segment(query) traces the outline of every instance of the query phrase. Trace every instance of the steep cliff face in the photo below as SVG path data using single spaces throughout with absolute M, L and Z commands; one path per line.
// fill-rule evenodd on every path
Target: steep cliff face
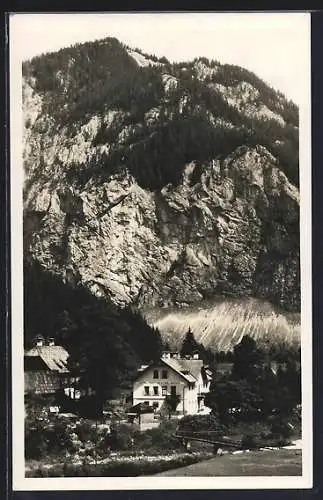
M 23 94 L 25 127 L 24 160 L 26 176 L 24 193 L 25 209 L 24 219 L 25 255 L 70 283 L 80 282 L 97 295 L 109 297 L 118 305 L 133 304 L 142 309 L 192 305 L 217 296 L 265 298 L 288 310 L 298 311 L 300 306 L 299 271 L 299 194 L 297 184 L 297 122 L 293 105 L 266 87 L 259 89 L 231 74 L 233 69 L 199 60 L 182 67 L 150 59 L 141 53 L 127 49 L 120 45 L 125 62 L 137 78 L 149 69 L 148 82 L 152 81 L 153 90 L 140 105 L 141 85 L 129 105 L 109 102 L 110 93 L 95 110 L 90 99 L 94 90 L 88 88 L 90 104 L 70 123 L 66 117 L 76 112 L 72 89 L 79 88 L 80 83 L 72 73 L 86 50 L 80 45 L 77 53 L 67 52 L 58 75 L 53 62 L 48 85 L 43 84 L 40 60 L 32 61 L 24 68 Z M 98 53 L 110 45 L 108 41 L 97 47 Z M 98 56 L 94 54 L 90 67 L 95 68 Z M 104 69 L 113 75 L 114 63 Z M 224 86 L 225 69 L 230 77 Z M 52 108 L 56 102 L 60 109 Z

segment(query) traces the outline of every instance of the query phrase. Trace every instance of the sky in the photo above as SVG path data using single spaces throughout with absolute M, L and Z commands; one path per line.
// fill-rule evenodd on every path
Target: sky
M 42 53 L 55 51 L 73 44 L 112 36 L 132 47 L 137 47 L 147 53 L 166 57 L 171 61 L 186 61 L 201 56 L 216 60 L 221 63 L 236 64 L 252 71 L 274 88 L 279 90 L 300 106 L 307 97 L 304 93 L 305 80 L 310 72 L 310 15 L 306 13 L 210 13 L 115 13 L 12 14 L 10 21 L 10 41 L 12 49 L 18 59 L 25 60 Z

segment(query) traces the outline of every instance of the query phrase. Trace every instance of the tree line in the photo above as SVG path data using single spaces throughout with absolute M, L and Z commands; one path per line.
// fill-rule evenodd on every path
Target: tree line
M 230 354 L 226 359 L 211 350 L 205 350 L 204 346 L 195 340 L 195 336 L 189 328 L 182 341 L 181 352 L 183 356 L 199 353 L 201 358 L 210 363 L 213 371 L 213 376 L 209 392 L 205 399 L 205 404 L 210 408 L 221 424 L 226 426 L 238 422 L 267 422 L 274 418 L 286 421 L 291 418 L 296 409 L 301 403 L 301 369 L 300 348 L 282 344 L 263 346 L 258 345 L 254 339 L 247 335 L 235 346 Z M 232 370 L 223 374 L 217 370 L 217 364 L 224 360 L 232 362 Z

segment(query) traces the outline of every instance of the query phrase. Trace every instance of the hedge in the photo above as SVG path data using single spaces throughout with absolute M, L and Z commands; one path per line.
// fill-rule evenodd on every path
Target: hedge
M 68 463 L 55 465 L 51 467 L 45 467 L 41 466 L 30 471 L 26 471 L 25 477 L 85 477 L 89 476 L 104 477 L 123 476 L 121 477 L 131 476 L 152 475 L 170 469 L 177 468 L 196 463 L 202 460 L 211 458 L 214 455 L 210 453 L 188 453 L 180 455 L 163 457 L 157 457 L 154 459 L 151 457 L 137 457 L 134 459 L 113 459 L 105 463 L 93 464 L 72 464 Z

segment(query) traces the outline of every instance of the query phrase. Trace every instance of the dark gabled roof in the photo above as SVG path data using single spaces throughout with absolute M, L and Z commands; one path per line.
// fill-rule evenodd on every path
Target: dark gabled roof
M 138 403 L 130 408 L 128 412 L 129 414 L 133 413 L 137 414 L 142 413 L 140 414 L 147 413 L 153 413 L 154 411 L 153 407 L 143 403 Z
M 48 369 L 52 371 L 56 371 L 61 373 L 68 372 L 67 363 L 69 356 L 68 352 L 61 346 L 54 345 L 52 346 L 37 346 L 25 352 L 25 357 L 37 357 L 41 358 L 46 365 Z

